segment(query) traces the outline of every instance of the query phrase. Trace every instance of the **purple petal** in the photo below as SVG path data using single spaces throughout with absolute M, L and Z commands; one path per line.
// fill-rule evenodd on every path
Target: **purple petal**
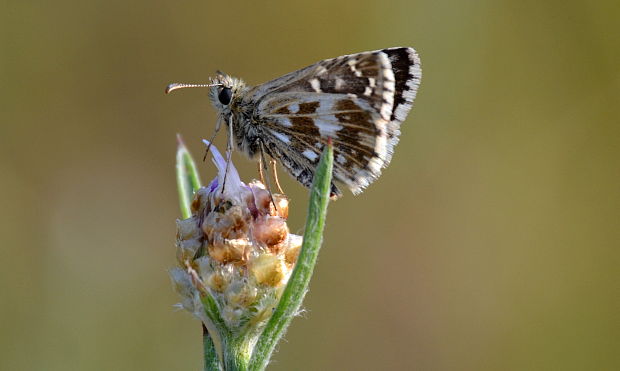
M 226 182 L 224 182 L 224 177 L 226 173 L 226 164 L 227 162 L 214 145 L 209 146 L 210 142 L 204 138 L 203 141 L 207 146 L 210 150 L 213 156 L 213 162 L 218 170 L 218 186 L 225 184 L 226 189 L 224 190 L 236 194 L 238 194 L 242 185 L 239 175 L 231 160 L 228 166 L 228 171 L 226 177 L 227 177 Z

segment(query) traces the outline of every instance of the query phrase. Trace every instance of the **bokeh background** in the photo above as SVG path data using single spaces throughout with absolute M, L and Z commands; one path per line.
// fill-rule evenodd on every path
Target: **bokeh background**
M 166 97 L 162 90 L 170 82 L 205 82 L 217 68 L 257 84 L 328 57 L 392 46 L 414 46 L 422 56 L 422 86 L 392 163 L 380 179 L 358 198 L 349 194 L 330 206 L 325 242 L 302 316 L 294 321 L 273 360 L 270 370 L 616 370 L 620 368 L 619 244 L 620 116 L 620 8 L 617 1 L 447 1 L 425 0 L 336 2 L 331 0 L 298 1 L 24 1 L 8 0 L 0 16 L 0 370 L 197 370 L 202 367 L 200 323 L 171 306 L 177 301 L 165 270 L 174 265 L 175 220 L 179 215 L 174 174 L 175 135 L 180 132 L 197 158 L 203 153 L 199 140 L 212 134 L 215 116 L 203 90 L 187 90 Z M 305 218 L 307 191 L 285 177 L 285 189 L 293 200 L 290 226 L 300 232 Z M 245 179 L 255 178 L 255 165 L 237 154 L 235 160 Z M 199 168 L 205 181 L 215 174 L 208 162 Z

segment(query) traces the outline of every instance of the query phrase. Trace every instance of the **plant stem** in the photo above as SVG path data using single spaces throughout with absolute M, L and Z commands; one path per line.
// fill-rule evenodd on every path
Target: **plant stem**
M 202 327 L 203 333 L 203 339 L 204 361 L 204 371 L 221 371 L 221 366 L 217 356 L 216 349 L 207 329 L 203 323 Z
M 229 371 L 245 371 L 249 370 L 250 360 L 252 353 L 251 339 L 248 339 L 243 336 L 235 337 L 236 338 L 231 337 L 227 340 L 225 345 L 223 346 L 224 350 L 224 370 Z

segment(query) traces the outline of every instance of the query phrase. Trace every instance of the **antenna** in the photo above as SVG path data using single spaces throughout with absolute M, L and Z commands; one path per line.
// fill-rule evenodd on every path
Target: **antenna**
M 176 83 L 171 83 L 173 84 L 169 84 L 166 88 L 165 93 L 168 94 L 173 91 L 176 90 L 184 88 L 198 88 L 209 87 L 218 86 L 222 86 L 224 85 L 220 83 L 210 84 L 198 84 Z

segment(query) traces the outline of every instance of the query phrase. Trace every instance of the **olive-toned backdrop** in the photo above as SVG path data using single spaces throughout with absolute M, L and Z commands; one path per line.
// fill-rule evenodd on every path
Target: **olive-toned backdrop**
M 618 277 L 620 148 L 620 9 L 616 1 L 342 1 L 87 1 L 65 0 L 42 2 L 8 0 L 0 15 L 0 370 L 198 370 L 201 366 L 200 323 L 172 307 L 177 300 L 165 271 L 174 264 L 175 219 L 179 214 L 174 174 L 175 134 L 180 132 L 197 158 L 203 154 L 199 140 L 212 134 L 215 116 L 204 91 L 190 90 L 164 96 L 164 86 L 173 81 L 206 82 L 217 68 L 257 84 L 328 57 L 392 46 L 414 46 L 420 53 L 423 66 L 422 86 L 412 112 L 402 127 L 402 138 L 389 169 L 358 198 L 349 194 L 331 205 L 324 244 L 302 317 L 294 321 L 274 360 L 271 370 L 615 370 L 620 368 Z M 285 188 L 292 199 L 291 230 L 302 230 L 307 192 L 285 176 Z M 255 165 L 238 154 L 234 160 L 246 180 L 256 176 Z M 199 168 L 206 182 L 215 173 L 208 162 Z

